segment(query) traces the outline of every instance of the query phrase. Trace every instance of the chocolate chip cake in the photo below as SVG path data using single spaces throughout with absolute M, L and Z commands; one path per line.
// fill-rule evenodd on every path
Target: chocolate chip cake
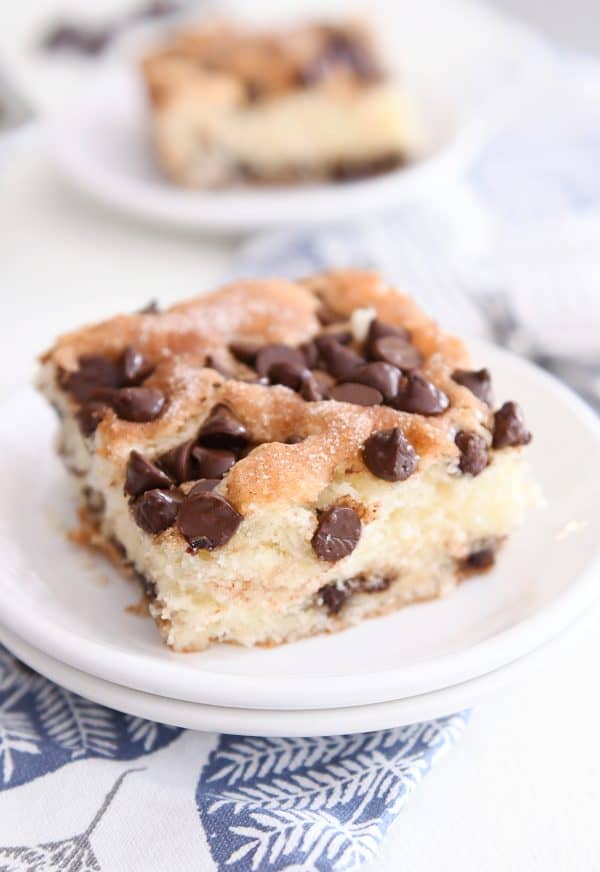
M 120 556 L 142 581 L 151 611 L 165 641 L 177 651 L 195 651 L 219 640 L 251 645 L 276 644 L 347 626 L 413 602 L 444 596 L 466 575 L 492 566 L 498 549 L 536 495 L 522 453 L 531 437 L 519 406 L 509 401 L 495 408 L 489 371 L 473 368 L 464 343 L 443 331 L 408 298 L 392 288 L 376 273 L 350 270 L 327 273 L 296 282 L 277 279 L 240 281 L 167 310 L 124 315 L 61 337 L 43 359 L 39 385 L 60 416 L 59 450 L 78 490 L 96 542 Z
M 363 24 L 348 22 L 334 25 L 313 23 L 278 32 L 253 31 L 226 24 L 208 24 L 193 32 L 184 33 L 142 61 L 142 70 L 149 97 L 153 141 L 159 164 L 173 181 L 187 187 L 219 187 L 243 182 L 277 184 L 321 180 L 340 180 L 370 175 L 396 168 L 414 157 L 422 146 L 422 132 L 406 91 L 386 74 L 370 33 Z

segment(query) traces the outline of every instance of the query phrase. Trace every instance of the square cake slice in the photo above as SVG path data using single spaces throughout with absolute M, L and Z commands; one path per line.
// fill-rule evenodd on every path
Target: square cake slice
M 185 187 L 220 187 L 242 182 L 280 184 L 320 180 L 341 180 L 380 173 L 399 166 L 412 159 L 422 147 L 423 134 L 407 94 L 384 69 L 370 32 L 360 23 L 349 22 L 336 24 L 308 24 L 284 31 L 253 31 L 227 24 L 211 24 L 179 36 L 143 61 L 142 70 L 150 101 L 152 138 L 160 166 L 173 181 Z
M 537 496 L 522 454 L 530 438 L 520 407 L 509 401 L 495 409 L 489 371 L 474 369 L 462 341 L 446 334 L 407 297 L 391 287 L 376 273 L 348 270 L 327 273 L 296 282 L 277 279 L 239 281 L 159 313 L 123 315 L 64 336 L 43 357 L 39 385 L 60 416 L 59 450 L 77 488 L 96 543 L 117 555 L 142 580 L 152 614 L 166 643 L 178 651 L 197 651 L 214 642 L 272 645 L 342 628 L 411 603 L 447 595 L 465 575 L 491 567 L 499 546 Z

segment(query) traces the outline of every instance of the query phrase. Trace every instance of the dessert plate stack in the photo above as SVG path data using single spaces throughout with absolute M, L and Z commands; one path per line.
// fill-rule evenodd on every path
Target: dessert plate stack
M 505 546 L 496 567 L 486 575 L 467 581 L 448 599 L 411 607 L 336 635 L 318 637 L 271 649 L 245 649 L 221 644 L 199 654 L 174 654 L 162 644 L 152 621 L 141 613 L 137 585 L 123 579 L 104 559 L 68 542 L 65 532 L 76 524 L 65 476 L 51 445 L 52 416 L 30 388 L 5 403 L 0 421 L 0 451 L 11 462 L 5 465 L 0 510 L 0 641 L 34 669 L 71 690 L 119 710 L 158 721 L 196 729 L 260 735 L 320 735 L 393 727 L 446 714 L 470 706 L 544 661 L 573 621 L 590 606 L 600 590 L 600 518 L 597 508 L 600 491 L 600 421 L 578 398 L 534 366 L 496 348 L 474 343 L 473 357 L 493 370 L 498 395 L 512 395 L 526 408 L 534 439 L 529 453 L 545 502 Z

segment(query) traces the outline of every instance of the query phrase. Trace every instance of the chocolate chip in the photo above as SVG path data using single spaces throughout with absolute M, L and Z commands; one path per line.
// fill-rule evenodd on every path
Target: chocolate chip
M 345 68 L 355 75 L 360 81 L 378 81 L 382 75 L 382 71 L 364 42 L 353 35 L 345 32 L 332 29 L 322 47 L 316 54 L 299 69 L 297 76 L 299 85 L 311 87 L 315 85 L 339 68 Z
M 487 466 L 489 461 L 488 454 L 488 447 L 484 438 L 476 433 L 467 431 L 459 431 L 456 435 L 455 442 L 460 452 L 459 468 L 465 474 L 469 474 L 475 476 L 482 472 Z
M 159 459 L 160 466 L 164 469 L 179 483 L 190 480 L 193 477 L 192 472 L 192 450 L 196 444 L 196 439 L 191 439 L 174 448 L 162 455 Z
M 248 365 L 253 366 L 258 351 L 261 347 L 259 343 L 240 340 L 229 345 L 229 349 L 235 358 Z
M 466 430 L 459 430 L 455 437 L 454 441 L 460 453 L 460 458 L 458 464 L 460 471 L 468 475 L 477 475 L 485 469 L 489 462 L 488 447 L 484 438 L 476 433 L 473 433 Z
M 293 434 L 285 439 L 285 444 L 292 445 L 298 444 L 304 441 L 306 437 L 297 434 Z
M 148 533 L 157 534 L 170 527 L 175 523 L 179 508 L 183 500 L 183 495 L 177 490 L 152 489 L 145 492 L 136 499 L 133 505 L 133 513 L 137 525 Z
M 327 336 L 316 337 L 315 342 L 328 371 L 332 375 L 337 379 L 345 379 L 349 378 L 354 369 L 362 365 L 367 362 L 362 357 L 351 349 L 345 347 L 331 337 Z
M 82 406 L 78 411 L 76 415 L 79 425 L 81 431 L 84 436 L 89 436 L 93 434 L 97 428 L 107 410 L 107 406 L 103 403 L 93 401 L 89 401 Z
M 103 51 L 114 36 L 114 30 L 109 27 L 101 27 L 91 28 L 69 23 L 60 23 L 47 32 L 42 42 L 42 46 L 46 51 L 68 50 L 87 55 L 97 55 Z
M 300 394 L 305 401 L 310 402 L 318 402 L 325 399 L 325 391 L 322 386 L 314 375 L 315 374 L 309 373 L 303 380 L 300 390 Z
M 468 570 L 478 570 L 487 569 L 494 565 L 496 552 L 494 546 L 490 546 L 471 553 L 461 561 L 462 568 Z
M 334 582 L 323 587 L 319 592 L 319 596 L 323 604 L 327 609 L 330 615 L 335 615 L 339 613 L 346 602 L 352 594 L 352 589 L 348 586 Z
M 303 354 L 306 362 L 306 366 L 310 369 L 316 368 L 319 358 L 319 352 L 315 342 L 314 341 L 310 341 L 301 344 L 299 347 Z
M 156 419 L 160 414 L 164 407 L 166 400 L 163 392 L 155 388 L 147 387 L 125 387 L 120 389 L 100 389 L 94 392 L 93 398 L 109 405 L 120 419 L 136 423 L 149 422 Z
M 397 395 L 402 374 L 398 368 L 383 362 L 373 362 L 359 367 L 352 371 L 351 380 L 377 389 L 383 396 L 384 400 L 390 401 Z
M 133 496 L 137 496 L 142 493 L 151 489 L 158 488 L 169 488 L 173 483 L 172 479 L 162 470 L 156 465 L 142 456 L 139 452 L 134 450 L 130 453 L 126 471 L 125 492 Z
M 301 350 L 282 344 L 270 344 L 262 347 L 257 353 L 254 366 L 260 376 L 264 376 L 268 375 L 270 368 L 277 363 L 286 363 L 302 367 L 305 367 L 305 360 Z
M 419 458 L 400 428 L 395 428 L 375 432 L 365 442 L 362 453 L 365 464 L 371 473 L 377 477 L 389 481 L 403 481 L 413 474 L 417 467 Z
M 209 491 L 198 491 L 192 496 L 188 496 L 180 507 L 177 522 L 178 528 L 194 550 L 201 549 L 211 550 L 227 543 L 237 530 L 243 518 L 226 499 Z
M 239 451 L 246 444 L 248 435 L 246 427 L 227 405 L 220 403 L 212 408 L 199 433 L 199 437 L 204 444 L 212 447 L 225 448 L 235 451 Z
M 506 402 L 494 415 L 493 448 L 501 448 L 528 444 L 531 441 L 532 437 L 526 426 L 524 417 L 521 408 L 514 402 Z
M 420 351 L 416 347 L 406 340 L 398 336 L 385 336 L 375 340 L 370 347 L 370 354 L 376 360 L 383 361 L 403 370 L 408 371 L 418 368 L 423 363 L 423 357 Z
M 127 346 L 123 352 L 122 361 L 122 367 L 124 383 L 128 385 L 136 385 L 149 376 L 153 368 L 152 364 L 147 360 L 141 352 L 132 346 Z
M 192 450 L 192 455 L 194 459 L 197 476 L 201 478 L 221 479 L 236 462 L 236 455 L 231 451 L 200 446 L 195 446 Z
M 361 521 L 355 510 L 349 507 L 335 506 L 321 512 L 316 530 L 311 541 L 312 547 L 319 559 L 330 562 L 335 562 L 351 554 L 360 539 L 361 531 Z
M 384 337 L 393 336 L 401 338 L 407 341 L 411 340 L 411 334 L 405 327 L 390 325 L 375 318 L 370 322 L 366 340 L 366 345 L 369 350 L 376 340 Z
M 434 415 L 442 413 L 449 407 L 449 401 L 447 396 L 433 384 L 417 374 L 410 374 L 402 379 L 399 392 L 393 402 L 393 407 L 399 410 L 422 415 Z
M 137 314 L 146 315 L 156 315 L 160 313 L 160 309 L 157 299 L 152 299 L 143 307 L 138 310 Z
M 345 402 L 363 406 L 369 406 L 381 404 L 383 401 L 383 395 L 376 389 L 363 384 L 351 382 L 346 382 L 335 386 L 329 390 L 328 394 L 331 399 L 340 402 Z
M 388 576 L 375 575 L 371 576 L 358 576 L 357 578 L 359 591 L 367 593 L 375 593 L 384 591 L 390 588 L 392 579 Z
M 457 383 L 467 388 L 479 399 L 491 407 L 493 404 L 491 377 L 490 371 L 485 368 L 477 371 L 457 370 L 452 374 L 452 379 Z
M 304 379 L 309 373 L 305 366 L 301 366 L 284 361 L 273 364 L 268 371 L 268 376 L 272 384 L 281 384 L 294 390 L 299 390 L 302 384 Z
M 220 479 L 213 479 L 205 478 L 207 479 L 202 479 L 195 483 L 187 495 L 189 497 L 194 495 L 198 493 L 210 491 L 214 490 L 219 483 L 220 485 Z
M 79 359 L 78 368 L 75 372 L 63 374 L 61 378 L 61 383 L 74 397 L 78 401 L 82 403 L 92 399 L 94 393 L 101 388 L 117 388 L 121 382 L 121 374 L 119 364 L 109 358 L 97 355 L 84 355 Z
M 329 331 L 320 335 L 318 338 L 325 337 L 334 339 L 342 345 L 347 345 L 352 342 L 353 338 L 354 338 L 353 333 L 349 330 L 335 330 L 333 331 Z

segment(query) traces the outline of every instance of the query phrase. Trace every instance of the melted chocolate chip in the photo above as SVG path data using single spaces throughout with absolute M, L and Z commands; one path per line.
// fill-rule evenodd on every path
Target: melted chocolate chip
M 106 357 L 95 355 L 84 355 L 79 360 L 79 366 L 75 372 L 63 374 L 61 378 L 61 383 L 73 396 L 76 400 L 82 403 L 92 399 L 95 392 L 102 388 L 118 388 L 121 382 L 121 373 L 119 364 Z
M 311 541 L 312 547 L 319 559 L 330 562 L 335 562 L 349 555 L 355 548 L 360 538 L 361 532 L 361 521 L 355 510 L 349 507 L 335 506 L 321 512 L 316 530 Z
M 192 455 L 194 459 L 197 476 L 201 478 L 212 479 L 219 479 L 224 476 L 227 472 L 236 463 L 236 455 L 232 452 L 227 450 L 208 448 L 196 445 L 192 450 Z
M 365 442 L 362 453 L 365 464 L 371 473 L 377 477 L 389 481 L 403 481 L 413 474 L 417 467 L 419 458 L 400 428 L 395 428 L 375 432 Z
M 433 384 L 417 374 L 410 374 L 402 379 L 399 392 L 393 402 L 394 409 L 427 416 L 443 413 L 449 406 L 449 401 L 447 396 Z
M 272 384 L 281 384 L 295 391 L 299 390 L 305 377 L 309 374 L 305 366 L 301 366 L 284 361 L 273 364 L 268 371 L 268 376 Z
M 166 401 L 164 393 L 156 388 L 146 387 L 126 387 L 119 389 L 100 389 L 93 393 L 93 398 L 105 403 L 111 407 L 119 418 L 132 422 L 149 422 L 156 419 L 160 414 L 164 407 Z
M 141 352 L 132 346 L 127 346 L 123 353 L 122 360 L 122 367 L 124 383 L 127 385 L 133 386 L 138 384 L 151 374 L 153 369 L 152 365 L 144 356 Z
M 379 362 L 365 364 L 352 371 L 351 380 L 377 389 L 383 396 L 384 400 L 390 401 L 397 395 L 402 374 L 398 368 L 387 363 Z
M 107 410 L 107 406 L 103 403 L 94 401 L 89 401 L 82 406 L 76 414 L 81 432 L 85 436 L 89 436 L 93 434 L 97 428 Z
M 455 382 L 468 389 L 479 399 L 491 407 L 493 404 L 491 377 L 490 371 L 485 368 L 477 371 L 457 370 L 452 374 L 452 378 Z
M 398 336 L 385 336 L 377 339 L 370 345 L 370 352 L 372 357 L 377 360 L 382 361 L 405 371 L 410 371 L 419 367 L 423 361 L 423 357 L 420 351 L 416 347 L 406 340 Z
M 323 603 L 327 609 L 330 615 L 337 615 L 341 610 L 343 606 L 350 597 L 353 591 L 350 587 L 342 584 L 338 585 L 335 581 L 325 586 L 319 591 L 319 595 Z
M 212 550 L 225 544 L 230 540 L 237 530 L 243 518 L 226 499 L 209 491 L 202 491 L 198 490 L 192 496 L 188 496 L 182 504 L 179 510 L 177 521 L 178 528 L 187 540 L 193 550 L 204 549 Z
M 456 435 L 455 442 L 460 452 L 459 468 L 465 474 L 469 474 L 475 476 L 482 472 L 487 466 L 489 461 L 488 454 L 488 448 L 485 439 L 481 436 L 473 432 L 465 431 L 459 431 Z
M 461 568 L 464 570 L 478 571 L 490 568 L 495 564 L 496 549 L 492 546 L 490 546 L 471 553 L 461 561 Z
M 347 382 L 337 385 L 330 389 L 328 393 L 329 397 L 334 400 L 340 402 L 345 402 L 363 406 L 380 405 L 383 401 L 383 397 L 379 390 L 363 384 L 352 382 Z
M 305 360 L 301 350 L 282 344 L 270 344 L 264 346 L 257 352 L 254 364 L 255 369 L 260 376 L 267 376 L 272 366 L 277 363 L 286 363 L 301 367 L 305 367 Z
M 354 369 L 362 365 L 366 362 L 362 357 L 351 349 L 345 347 L 331 337 L 327 336 L 321 336 L 314 339 L 317 347 L 328 371 L 335 379 L 348 379 L 351 375 Z
M 219 483 L 220 485 L 220 479 L 207 479 L 202 479 L 195 483 L 187 495 L 189 497 L 193 496 L 198 493 L 210 491 L 214 490 Z
M 225 448 L 238 452 L 246 443 L 248 434 L 245 426 L 226 404 L 217 404 L 210 412 L 199 433 L 199 437 L 204 444 L 212 447 Z
M 327 608 L 330 615 L 337 615 L 349 598 L 356 593 L 377 593 L 389 589 L 392 580 L 390 576 L 378 575 L 366 575 L 362 574 L 342 581 L 337 581 L 326 585 L 318 591 L 318 601 Z
M 159 464 L 163 468 L 179 483 L 190 480 L 193 477 L 192 472 L 192 450 L 196 444 L 196 439 L 191 439 L 174 448 L 162 455 L 159 459 Z
M 134 449 L 130 454 L 126 470 L 125 492 L 133 496 L 137 496 L 146 491 L 156 488 L 169 488 L 174 482 L 167 474 L 156 465 L 145 458 Z
M 257 343 L 253 342 L 241 340 L 230 344 L 229 349 L 235 358 L 244 363 L 250 366 L 253 366 L 257 353 L 261 346 Z
M 370 593 L 382 592 L 390 588 L 392 579 L 388 576 L 375 575 L 371 576 L 358 576 L 358 590 L 363 592 Z
M 148 533 L 157 534 L 170 527 L 175 523 L 179 508 L 183 500 L 183 495 L 177 490 L 152 489 L 145 492 L 136 499 L 133 505 L 133 513 L 137 525 Z
M 524 417 L 521 408 L 514 402 L 506 402 L 494 415 L 493 448 L 500 448 L 523 445 L 527 444 L 531 441 L 532 437 L 526 426 Z

